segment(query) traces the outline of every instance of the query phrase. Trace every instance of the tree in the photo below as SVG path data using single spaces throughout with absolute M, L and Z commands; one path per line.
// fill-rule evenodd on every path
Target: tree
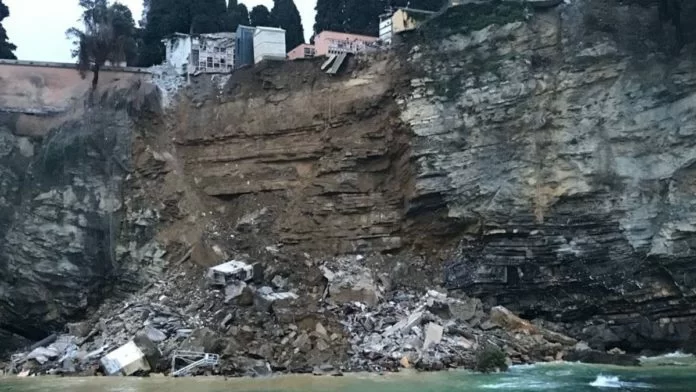
M 316 14 L 314 28 L 314 33 L 317 34 L 326 30 L 330 31 L 345 32 L 344 22 L 345 8 L 346 3 L 345 0 L 318 0 L 315 8 Z
M 271 14 L 267 7 L 260 5 L 256 5 L 251 11 L 249 15 L 250 21 L 251 26 L 268 26 L 272 24 L 271 18 Z
M 226 0 L 194 0 L 189 3 L 190 11 L 190 15 L 192 15 L 191 26 L 191 33 L 197 34 L 201 34 L 219 32 L 224 30 L 226 15 L 227 17 L 227 7 Z
M 17 59 L 13 52 L 16 48 L 16 46 L 9 42 L 9 38 L 1 22 L 10 15 L 9 8 L 0 0 L 0 59 Z
M 377 36 L 379 32 L 379 16 L 390 8 L 407 7 L 432 11 L 438 11 L 447 4 L 447 0 L 317 0 L 314 32 L 319 33 L 325 30 Z
M 166 37 L 175 33 L 185 33 L 204 34 L 229 30 L 230 26 L 228 16 L 228 6 L 225 0 L 147 0 L 147 12 L 144 25 L 140 55 L 140 66 L 149 66 L 160 63 L 164 60 L 165 52 L 161 41 Z
M 112 15 L 112 20 L 115 36 L 128 37 L 124 42 L 123 52 L 124 58 L 128 65 L 134 65 L 137 60 L 137 47 L 136 40 L 138 33 L 131 10 L 126 6 L 119 3 L 115 3 L 109 8 Z
M 300 14 L 293 0 L 274 0 L 274 6 L 271 12 L 271 20 L 273 24 L 286 30 L 286 52 L 288 52 L 304 42 L 304 32 Z
M 228 4 L 226 19 L 225 24 L 225 30 L 233 32 L 236 31 L 239 25 L 249 25 L 249 13 L 246 5 L 242 4 L 237 4 L 237 0 L 230 0 Z
M 134 45 L 134 23 L 130 11 L 124 12 L 124 6 L 117 4 L 109 6 L 106 0 L 80 0 L 79 4 L 83 8 L 82 21 L 85 29 L 72 28 L 65 33 L 74 40 L 75 48 L 71 54 L 78 60 L 77 66 L 81 75 L 84 79 L 88 70 L 93 72 L 92 88 L 95 89 L 98 83 L 100 70 L 107 61 L 118 63 L 125 60 L 127 48 Z

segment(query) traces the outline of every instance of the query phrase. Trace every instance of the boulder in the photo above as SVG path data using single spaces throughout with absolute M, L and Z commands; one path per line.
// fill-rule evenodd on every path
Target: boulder
M 331 269 L 329 266 L 322 267 L 323 274 L 328 282 L 328 295 L 331 300 L 338 304 L 342 304 L 354 302 L 359 302 L 367 305 L 373 307 L 379 302 L 380 296 L 378 287 L 369 269 L 353 263 L 333 264 Z
M 529 333 L 537 333 L 537 328 L 528 321 L 521 318 L 513 314 L 511 311 L 504 307 L 500 306 L 496 306 L 491 309 L 490 314 L 490 318 L 491 322 L 504 329 L 510 331 L 519 331 Z
M 552 343 L 558 343 L 567 346 L 572 346 L 576 344 L 577 340 L 569 337 L 560 333 L 536 326 L 530 322 L 515 315 L 509 310 L 501 306 L 496 306 L 490 310 L 490 321 L 496 325 L 510 332 L 522 332 L 528 334 L 537 334 L 543 336 L 543 338 Z
M 153 327 L 149 326 L 147 327 L 146 327 L 144 332 L 148 339 L 154 343 L 158 343 L 163 341 L 167 339 L 167 335 L 163 332 Z
M 235 281 L 230 281 L 226 283 L 225 290 L 225 302 L 228 302 L 232 300 L 242 296 L 244 292 L 244 290 L 247 286 L 246 282 L 237 280 L 233 280 Z
M 640 366 L 640 361 L 636 356 L 627 354 L 613 354 L 596 350 L 588 350 L 575 350 L 568 352 L 563 359 L 570 362 L 580 362 L 594 364 L 604 364 L 622 366 Z
M 67 325 L 68 333 L 73 336 L 80 338 L 82 338 L 88 335 L 92 329 L 89 323 L 85 322 L 79 322 L 77 323 L 68 323 Z
M 214 353 L 221 351 L 220 340 L 217 334 L 208 328 L 201 328 L 193 331 L 191 335 L 182 343 L 180 349 L 188 351 L 203 352 Z

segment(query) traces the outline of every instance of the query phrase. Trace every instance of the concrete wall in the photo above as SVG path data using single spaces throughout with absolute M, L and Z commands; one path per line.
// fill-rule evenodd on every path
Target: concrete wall
M 370 44 L 374 44 L 378 41 L 378 37 L 367 36 L 329 31 L 323 31 L 315 36 L 315 40 L 316 56 L 325 56 L 331 54 L 335 54 L 339 52 L 343 52 L 356 53 L 365 51 Z
M 257 26 L 254 35 L 254 62 L 258 63 L 264 60 L 282 60 L 286 59 L 286 33 L 284 29 Z
M 315 56 L 316 52 L 314 45 L 308 44 L 301 44 L 295 48 L 288 53 L 288 59 L 293 60 L 305 58 L 310 58 Z M 307 56 L 304 49 L 309 49 L 312 55 Z
M 392 17 L 392 29 L 393 33 L 398 33 L 416 28 L 426 19 L 435 13 L 419 10 L 403 9 L 398 9 Z
M 31 62 L 0 60 L 0 115 L 2 115 L 0 126 L 10 127 L 15 134 L 38 136 L 44 134 L 59 114 L 65 113 L 74 108 L 80 102 L 91 87 L 91 72 L 83 80 L 77 71 L 74 64 Z M 110 85 L 119 81 L 134 78 L 150 78 L 145 69 L 135 68 L 112 68 L 108 67 L 100 73 L 99 86 L 105 86 Z
M 166 51 L 166 62 L 174 67 L 177 73 L 181 75 L 188 73 L 186 72 L 192 73 L 195 68 L 195 64 L 189 64 L 192 45 L 192 41 L 190 36 L 178 35 L 179 36 L 163 40 Z

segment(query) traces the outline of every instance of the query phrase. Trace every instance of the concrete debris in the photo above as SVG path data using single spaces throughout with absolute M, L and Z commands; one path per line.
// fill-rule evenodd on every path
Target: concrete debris
M 241 261 L 234 260 L 210 268 L 206 276 L 213 285 L 226 286 L 228 282 L 241 281 L 250 281 L 253 277 L 253 266 Z
M 425 335 L 425 339 L 423 345 L 422 350 L 428 350 L 433 344 L 438 344 L 442 341 L 444 329 L 443 327 L 437 324 L 433 323 L 429 323 L 426 328 Z
M 246 282 L 240 281 L 229 281 L 225 287 L 225 302 L 228 302 L 234 299 L 239 297 L 243 295 L 244 290 L 247 286 Z
M 163 341 L 167 339 L 167 335 L 163 332 L 153 327 L 149 326 L 145 328 L 145 333 L 148 338 L 153 342 L 157 342 L 158 343 Z
M 126 301 L 107 306 L 84 324 L 71 324 L 68 330 L 85 337 L 53 336 L 34 352 L 22 353 L 22 358 L 29 357 L 15 367 L 18 372 L 27 369 L 35 373 L 94 375 L 101 369 L 107 374 L 143 375 L 152 372 L 169 372 L 173 353 L 185 351 L 221 354 L 222 366 L 213 371 L 231 375 L 252 376 L 269 374 L 275 369 L 304 373 L 319 369 L 331 359 L 342 358 L 340 363 L 333 363 L 335 371 L 393 371 L 408 367 L 420 370 L 439 370 L 454 367 L 473 368 L 476 350 L 482 342 L 491 342 L 505 348 L 514 364 L 561 357 L 575 346 L 574 340 L 521 319 L 503 308 L 496 308 L 489 317 L 480 301 L 463 296 L 452 296 L 436 291 L 421 293 L 398 291 L 380 292 L 361 258 L 353 257 L 323 264 L 320 268 L 326 283 L 325 293 L 303 286 L 293 287 L 305 295 L 283 290 L 286 273 L 269 272 L 269 281 L 260 280 L 249 264 L 233 262 L 222 268 L 210 269 L 221 275 L 208 277 L 216 282 L 215 288 L 201 283 L 201 274 L 182 274 L 178 277 L 187 283 L 185 295 L 181 292 L 182 283 L 171 280 L 158 282 Z M 210 369 L 199 369 L 194 374 L 204 374 Z M 520 327 L 529 331 L 520 334 Z
M 371 307 L 375 306 L 379 302 L 380 294 L 377 285 L 370 269 L 361 265 L 362 256 L 339 258 L 326 263 L 322 268 L 323 275 L 328 280 L 328 295 L 331 300 L 338 304 L 343 304 L 353 302 L 358 302 L 363 303 Z
M 46 363 L 49 359 L 53 359 L 59 357 L 59 352 L 52 348 L 46 348 L 40 347 L 33 350 L 26 358 L 28 360 L 34 359 L 40 364 Z
M 151 369 L 149 364 L 140 348 L 132 341 L 111 352 L 101 359 L 101 363 L 107 375 L 116 375 L 120 374 L 125 376 L 129 376 L 139 372 L 149 372 Z
M 343 305 L 347 328 L 350 332 L 351 352 L 355 353 L 351 359 L 351 368 L 366 371 L 395 371 L 401 368 L 414 367 L 420 370 L 441 370 L 453 367 L 474 368 L 475 354 L 480 342 L 489 341 L 502 346 L 510 347 L 509 355 L 514 363 L 526 363 L 532 360 L 538 361 L 561 356 L 572 346 L 555 343 L 545 340 L 541 334 L 532 335 L 513 333 L 501 328 L 485 331 L 481 326 L 488 318 L 479 302 L 466 297 L 454 298 L 442 293 L 432 291 L 421 297 L 406 292 L 395 292 L 388 301 L 381 302 L 373 311 L 366 311 L 353 304 Z M 469 319 L 470 323 L 461 320 Z

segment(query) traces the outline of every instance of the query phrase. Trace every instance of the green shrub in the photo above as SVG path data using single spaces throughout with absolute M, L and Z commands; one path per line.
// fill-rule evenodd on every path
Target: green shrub
M 508 368 L 506 354 L 501 349 L 494 345 L 490 344 L 479 349 L 476 356 L 475 370 L 484 373 L 488 373 L 500 371 L 506 371 Z

